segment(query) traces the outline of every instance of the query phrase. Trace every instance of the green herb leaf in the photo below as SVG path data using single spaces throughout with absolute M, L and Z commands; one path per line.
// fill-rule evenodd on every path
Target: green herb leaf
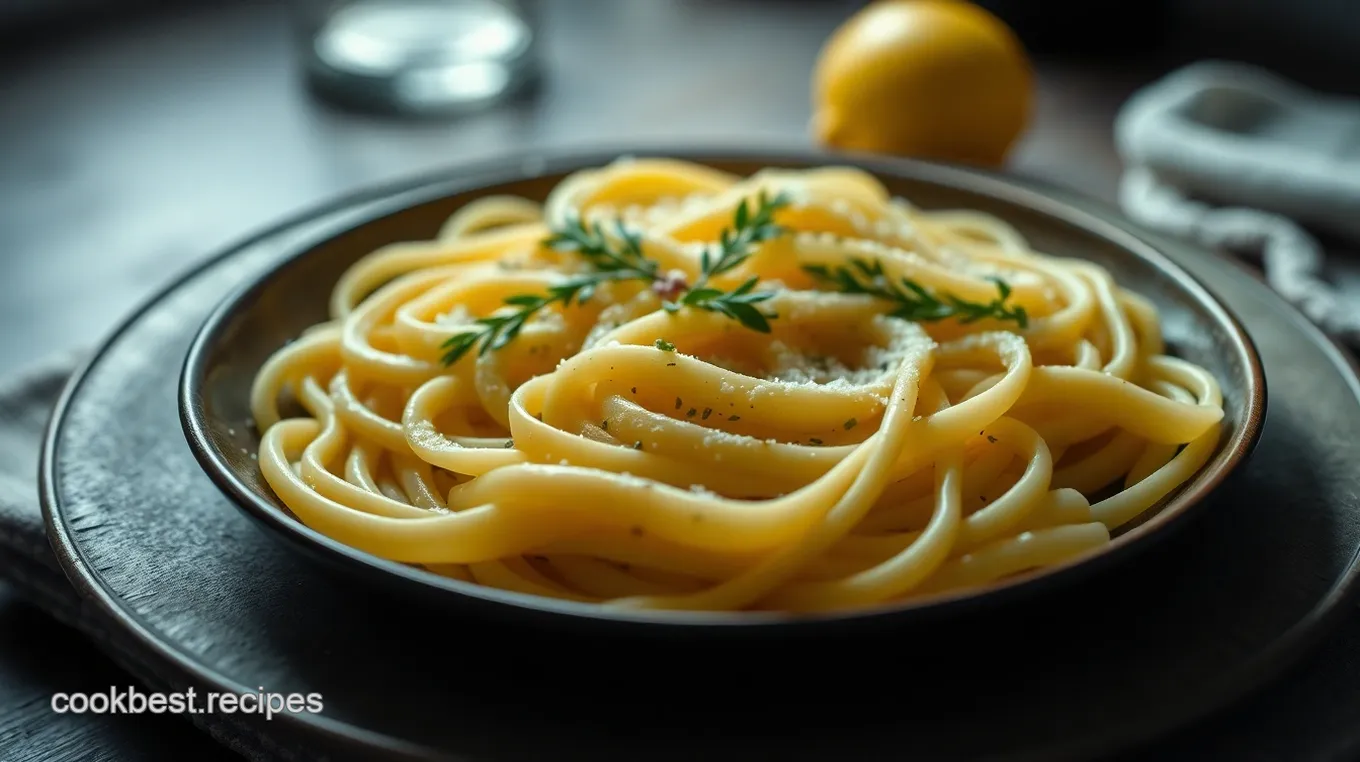
M 674 352 L 676 348 L 674 344 L 664 339 L 656 339 L 655 344 L 656 348 L 664 352 Z
M 682 299 L 682 304 L 691 305 L 698 304 L 721 296 L 725 293 L 719 289 L 708 287 L 702 287 L 693 289 L 685 293 Z
M 478 356 L 506 347 L 536 313 L 555 304 L 565 307 L 588 302 L 604 282 L 636 280 L 654 283 L 663 277 L 658 263 L 645 255 L 642 234 L 629 229 L 622 220 L 615 220 L 611 233 L 598 221 L 588 225 L 577 216 L 571 216 L 542 242 L 554 250 L 574 253 L 584 259 L 589 271 L 573 275 L 550 287 L 545 294 L 519 294 L 506 297 L 504 305 L 515 310 L 480 318 L 469 328 L 452 336 L 442 344 L 444 365 L 454 364 L 476 348 Z M 762 190 L 754 208 L 744 198 L 734 213 L 733 226 L 721 232 L 719 248 L 702 251 L 699 280 L 677 300 L 663 303 L 664 310 L 673 313 L 686 306 L 724 314 L 754 330 L 769 333 L 771 315 L 764 314 L 750 305 L 769 299 L 774 294 L 754 291 L 758 278 L 752 277 L 731 293 L 707 285 L 710 278 L 736 268 L 750 256 L 753 245 L 785 233 L 774 221 L 775 212 L 790 202 L 783 193 L 771 198 Z M 674 351 L 674 346 L 659 339 L 658 348 L 670 347 L 664 351 Z
M 733 216 L 733 227 L 722 231 L 717 252 L 706 249 L 701 255 L 700 261 L 702 270 L 698 281 L 678 300 L 678 304 L 721 314 L 733 318 L 746 328 L 764 333 L 772 331 L 769 322 L 775 315 L 763 313 L 752 305 L 773 297 L 773 292 L 754 292 L 759 277 L 753 275 L 730 293 L 708 285 L 710 278 L 733 270 L 748 259 L 755 244 L 783 235 L 785 230 L 774 222 L 774 212 L 790 203 L 788 197 L 782 193 L 772 197 L 763 191 L 757 197 L 757 205 L 754 212 L 746 198 L 739 203 Z
M 751 249 L 754 244 L 770 240 L 784 234 L 786 230 L 774 222 L 774 213 L 791 203 L 789 197 L 782 192 L 771 198 L 763 189 L 757 196 L 757 208 L 753 213 L 746 198 L 742 200 L 735 211 L 732 228 L 725 229 L 721 232 L 719 247 L 715 257 L 706 249 L 701 257 L 702 273 L 694 288 L 701 288 L 712 277 L 730 271 L 744 262 L 752 253 Z
M 719 312 L 735 319 L 745 327 L 763 333 L 771 333 L 771 328 L 767 316 L 749 303 L 729 300 L 714 300 L 701 305 L 701 308 L 711 311 Z
M 897 285 L 886 279 L 881 261 L 853 259 L 848 267 L 829 268 L 821 265 L 807 265 L 802 269 L 822 284 L 843 293 L 868 295 L 895 303 L 890 316 L 912 321 L 927 322 L 956 317 L 964 325 L 986 319 L 1015 322 L 1022 330 L 1028 326 L 1028 316 L 1023 307 L 1006 303 L 1012 291 L 1010 285 L 998 278 L 993 278 L 998 290 L 998 297 L 990 302 L 971 302 L 952 294 L 935 295 L 919 284 L 907 278 L 902 278 Z

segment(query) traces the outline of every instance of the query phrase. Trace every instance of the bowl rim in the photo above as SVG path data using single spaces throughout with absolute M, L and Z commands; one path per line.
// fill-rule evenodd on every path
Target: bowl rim
M 1259 439 L 1267 405 L 1266 379 L 1255 344 L 1235 314 L 1203 283 L 1152 245 L 1115 223 L 994 172 L 958 165 L 877 155 L 809 149 L 627 145 L 613 149 L 533 150 L 508 154 L 376 187 L 355 197 L 369 200 L 362 214 L 347 216 L 291 247 L 266 268 L 232 289 L 212 310 L 195 333 L 181 369 L 177 398 L 181 428 L 199 466 L 238 509 L 288 540 L 339 564 L 403 584 L 413 592 L 460 596 L 507 609 L 506 613 L 535 614 L 596 622 L 683 628 L 762 629 L 867 623 L 888 617 L 945 615 L 1010 601 L 1097 571 L 1149 547 L 1199 511 L 1213 491 L 1247 459 Z M 210 355 L 230 322 L 278 274 L 329 241 L 418 205 L 500 184 L 599 166 L 623 156 L 660 157 L 692 161 L 814 166 L 836 164 L 856 166 L 878 176 L 897 177 L 959 190 L 1047 217 L 1085 234 L 1104 240 L 1150 266 L 1196 302 L 1231 337 L 1228 345 L 1243 369 L 1244 417 L 1236 431 L 1178 493 L 1148 519 L 1111 539 L 1110 543 L 1049 567 L 1014 576 L 1001 583 L 854 609 L 812 613 L 625 610 L 507 591 L 447 577 L 361 551 L 324 535 L 273 504 L 244 482 L 212 442 L 203 397 Z

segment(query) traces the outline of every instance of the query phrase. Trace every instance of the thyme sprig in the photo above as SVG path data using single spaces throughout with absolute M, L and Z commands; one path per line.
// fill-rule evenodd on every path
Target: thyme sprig
M 772 330 L 768 320 L 778 317 L 774 314 L 761 312 L 755 305 L 771 298 L 775 295 L 773 291 L 753 291 L 759 280 L 758 276 L 752 276 L 730 292 L 706 286 L 688 290 L 677 303 L 667 303 L 666 309 L 673 312 L 683 306 L 689 306 L 724 315 L 735 320 L 745 327 L 763 333 L 768 333 Z
M 504 305 L 519 308 L 509 313 L 489 315 L 475 320 L 476 329 L 453 335 L 440 346 L 446 351 L 441 360 L 445 366 L 452 365 L 479 344 L 478 355 L 501 349 L 516 338 L 530 317 L 552 304 L 568 306 L 574 301 L 579 304 L 585 303 L 602 282 L 636 279 L 636 275 L 626 271 L 605 271 L 573 276 L 562 282 L 549 287 L 544 295 L 520 294 L 505 298 Z
M 599 272 L 629 273 L 632 277 L 642 280 L 656 280 L 659 276 L 657 262 L 646 257 L 643 252 L 641 235 L 635 231 L 630 231 L 621 219 L 615 222 L 616 231 L 621 243 L 613 244 L 605 234 L 603 224 L 596 222 L 588 228 L 579 217 L 571 216 L 562 227 L 556 230 L 544 241 L 544 245 L 559 251 L 576 253 L 584 258 L 592 269 Z
M 621 219 L 615 223 L 615 241 L 600 222 L 588 226 L 578 217 L 571 217 L 544 241 L 544 246 L 581 255 L 589 269 L 548 288 L 546 294 L 519 294 L 504 299 L 504 306 L 516 308 L 476 319 L 473 328 L 450 337 L 441 345 L 443 365 L 451 365 L 476 348 L 479 356 L 506 346 L 517 337 L 530 318 L 550 305 L 586 304 L 601 284 L 611 281 L 641 280 L 677 293 L 665 306 L 671 312 L 687 306 L 723 314 L 753 330 L 768 333 L 770 316 L 753 306 L 774 296 L 772 292 L 754 292 L 758 277 L 751 277 L 730 292 L 708 285 L 711 278 L 735 269 L 751 255 L 753 245 L 782 235 L 785 229 L 774 222 L 774 213 L 790 201 L 782 192 L 771 198 L 763 190 L 758 196 L 754 211 L 744 198 L 736 209 L 732 226 L 723 230 L 716 250 L 705 249 L 701 256 L 701 273 L 693 287 L 660 272 L 660 264 L 644 255 L 641 235 L 628 229 Z
M 1014 321 L 1022 329 L 1028 326 L 1028 316 L 1023 306 L 1006 304 L 1011 292 L 1010 285 L 1000 278 L 992 278 L 998 289 L 998 297 L 990 302 L 972 302 L 948 293 L 936 295 L 911 279 L 903 277 L 896 284 L 886 276 L 881 260 L 869 261 L 857 258 L 851 260 L 850 265 L 832 268 L 822 265 L 809 265 L 802 268 L 818 281 L 843 293 L 864 294 L 892 302 L 896 305 L 890 316 L 912 321 L 927 322 L 955 318 L 962 323 L 970 323 L 989 318 L 1004 321 Z
M 686 306 L 722 314 L 736 320 L 745 327 L 763 333 L 770 333 L 769 320 L 776 315 L 761 312 L 755 305 L 774 297 L 771 291 L 755 292 L 758 276 L 752 276 L 729 292 L 708 285 L 711 279 L 735 269 L 751 256 L 754 244 L 770 240 L 784 234 L 786 229 L 774 222 L 774 213 L 791 202 L 783 192 L 771 197 L 763 190 L 757 196 L 754 212 L 744 198 L 734 211 L 733 226 L 722 231 L 716 251 L 706 248 L 701 254 L 701 270 L 698 280 L 676 300 L 667 302 L 664 306 L 667 311 L 674 312 Z
M 578 218 L 572 218 L 545 240 L 545 245 L 555 249 L 579 254 L 591 269 L 571 276 L 549 287 L 546 294 L 518 294 L 506 298 L 503 305 L 517 309 L 476 319 L 474 330 L 455 334 L 442 344 L 444 365 L 452 365 L 476 347 L 479 355 L 502 348 L 515 339 L 529 319 L 550 305 L 559 304 L 564 307 L 587 302 L 602 283 L 613 281 L 640 280 L 653 283 L 658 277 L 659 264 L 643 255 L 640 235 L 630 230 L 620 220 L 615 224 L 619 243 L 611 241 L 600 222 L 588 227 Z
M 746 199 L 742 200 L 734 212 L 733 227 L 722 230 L 716 258 L 711 250 L 705 249 L 701 255 L 701 272 L 699 280 L 694 285 L 695 289 L 703 288 L 712 277 L 726 273 L 743 263 L 752 253 L 751 248 L 754 244 L 770 240 L 784 234 L 785 229 L 773 221 L 775 212 L 789 204 L 790 198 L 783 192 L 771 197 L 763 190 L 757 195 L 757 208 L 752 212 Z

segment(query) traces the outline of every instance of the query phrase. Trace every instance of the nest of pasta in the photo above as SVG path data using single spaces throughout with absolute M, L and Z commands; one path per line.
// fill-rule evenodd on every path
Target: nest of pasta
M 458 210 L 434 240 L 387 245 L 351 266 L 332 292 L 331 318 L 278 351 L 256 376 L 252 408 L 263 434 L 259 462 L 270 487 L 300 520 L 337 540 L 376 555 L 503 590 L 616 606 L 671 609 L 811 611 L 863 606 L 983 585 L 1095 551 L 1195 474 L 1216 448 L 1223 411 L 1219 386 L 1206 370 L 1166 354 L 1155 307 L 1092 263 L 1043 255 L 1003 220 L 968 210 L 925 211 L 890 195 L 878 180 L 856 169 L 768 170 L 746 178 L 669 160 L 626 160 L 566 177 L 543 204 L 521 198 L 485 197 Z M 292 395 L 306 413 L 281 420 L 279 402 Z

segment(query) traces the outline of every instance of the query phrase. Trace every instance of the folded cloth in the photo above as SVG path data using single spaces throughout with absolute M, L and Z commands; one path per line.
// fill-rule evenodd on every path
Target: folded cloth
M 0 574 L 32 601 L 63 621 L 78 626 L 85 615 L 77 592 L 70 586 L 46 542 L 43 519 L 36 500 L 35 487 L 40 442 L 49 415 L 66 380 L 79 360 L 76 354 L 61 354 L 50 358 L 0 383 Z
M 1360 242 L 1360 102 L 1320 95 L 1255 67 L 1222 62 L 1203 62 L 1186 67 L 1136 93 L 1122 108 L 1115 125 L 1117 147 L 1128 168 L 1121 182 L 1120 205 L 1133 220 L 1153 229 L 1195 241 L 1204 247 L 1260 260 L 1270 286 L 1331 335 L 1353 347 L 1360 347 L 1360 299 L 1344 295 L 1324 279 L 1325 251 L 1306 226 Z
M 47 421 L 69 376 L 80 362 L 79 354 L 63 352 L 0 382 L 0 577 L 28 601 L 88 637 L 108 657 L 150 691 L 166 687 L 160 677 L 136 655 L 137 648 L 92 603 L 85 601 L 68 581 L 48 543 L 35 485 L 41 444 Z M 208 735 L 201 736 L 202 746 L 196 745 L 196 736 L 147 739 L 150 748 L 136 751 L 217 759 L 212 739 L 248 760 L 293 759 L 295 755 L 248 728 L 232 715 L 192 714 L 191 721 Z M 88 739 L 78 734 L 72 735 L 64 714 L 31 714 L 19 739 L 5 735 L 4 718 L 0 718 L 0 758 L 7 759 L 12 751 L 20 758 L 30 758 L 27 753 L 51 753 L 64 759 L 131 755 L 135 749 L 90 747 L 98 737 Z M 63 738 L 62 756 L 55 749 L 41 750 L 53 737 Z M 61 653 L 28 653 L 33 661 L 61 658 Z M 21 744 L 28 738 L 30 745 L 11 749 L 6 740 Z M 137 734 L 129 731 L 127 744 L 139 743 Z M 187 739 L 192 748 L 177 748 Z

